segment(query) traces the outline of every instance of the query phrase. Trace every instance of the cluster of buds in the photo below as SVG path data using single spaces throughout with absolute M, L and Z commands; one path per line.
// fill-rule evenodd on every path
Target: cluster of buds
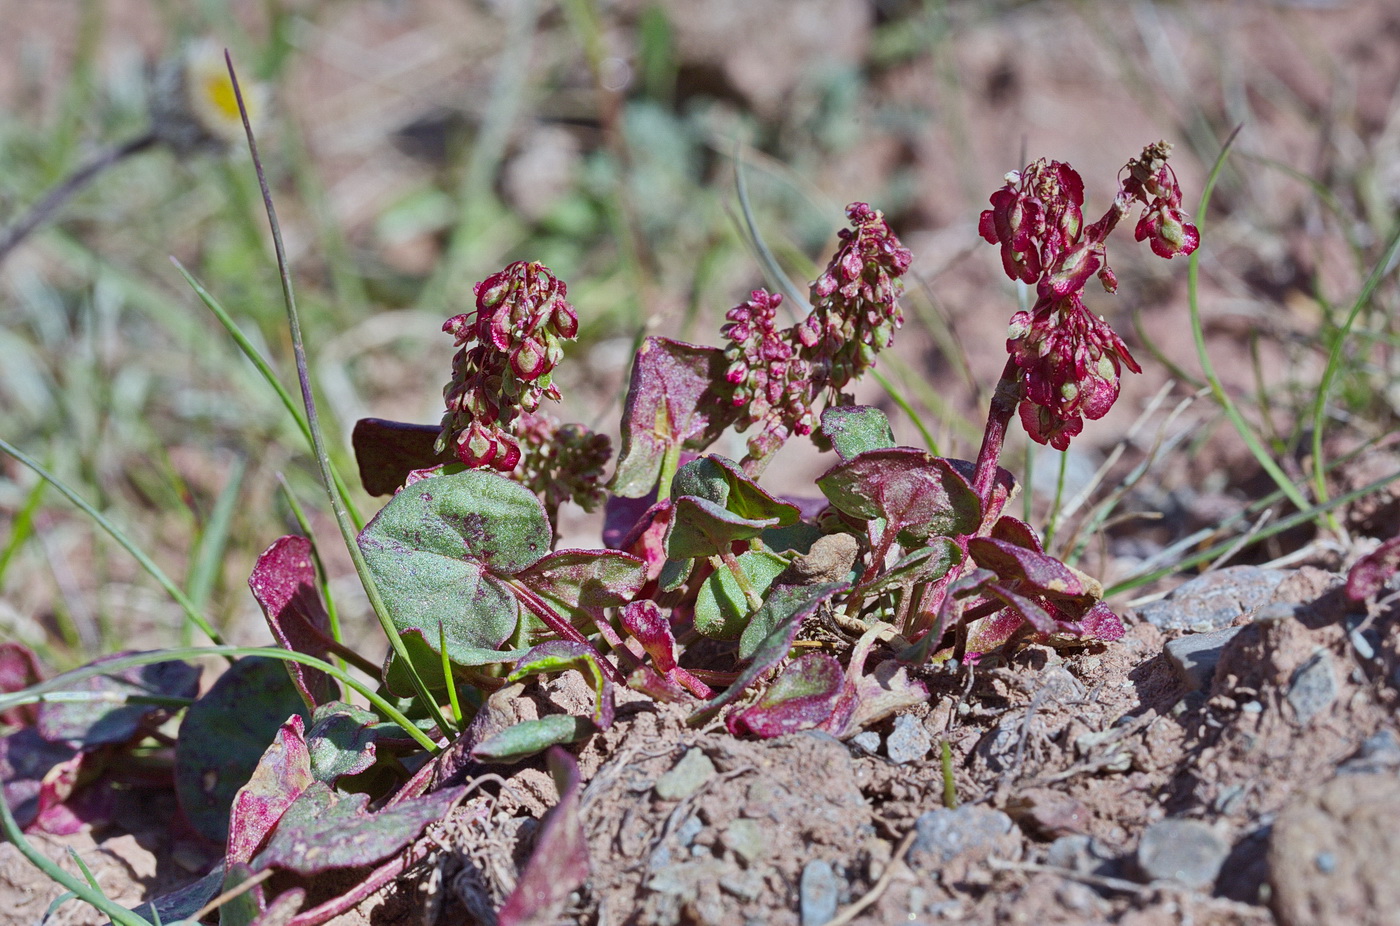
M 902 325 L 903 317 L 897 301 L 902 285 L 898 280 L 909 268 L 913 257 L 891 230 L 882 213 L 865 203 L 852 203 L 846 210 L 853 227 L 839 232 L 841 243 L 825 271 L 811 286 L 813 312 L 796 327 L 801 346 L 799 356 L 809 362 L 819 387 L 838 393 L 873 366 L 876 353 L 890 345 L 895 330 Z
M 539 413 L 524 413 L 518 421 L 516 432 L 523 450 L 523 457 L 515 478 L 539 496 L 553 524 L 557 524 L 557 511 L 565 501 L 572 501 L 587 511 L 593 511 L 604 499 L 604 469 L 612 454 L 611 441 L 607 435 L 595 433 L 581 424 L 561 425 L 549 416 Z
M 874 365 L 876 353 L 889 346 L 903 319 L 897 300 L 902 287 L 899 279 L 909 268 L 912 257 L 891 230 L 882 213 L 863 203 L 852 203 L 846 210 L 853 227 L 841 230 L 839 248 L 822 275 L 811 286 L 812 312 L 790 328 L 778 329 L 774 318 L 783 296 L 756 289 L 748 301 L 728 311 L 722 334 L 730 343 L 725 351 L 726 373 L 739 431 L 759 425 L 748 443 L 749 457 L 758 461 L 770 455 L 792 435 L 812 434 L 817 422 L 815 403 L 824 390 L 835 396 Z
M 446 408 L 438 441 L 439 452 L 451 447 L 461 462 L 471 468 L 490 467 L 506 473 L 514 469 L 521 457 L 520 443 L 514 435 L 513 423 L 521 412 L 535 412 L 544 398 L 559 400 L 560 395 L 550 375 L 562 357 L 562 341 L 575 338 L 578 328 L 577 314 L 566 300 L 566 286 L 541 263 L 519 261 L 475 285 L 476 311 L 455 316 L 444 323 L 443 330 L 453 336 L 460 351 L 454 356 L 452 378 L 444 389 Z
M 810 367 L 806 361 L 798 357 L 793 329 L 779 330 L 775 323 L 776 310 L 782 304 L 783 296 L 760 289 L 752 292 L 749 300 L 729 310 L 721 333 L 730 343 L 725 351 L 726 367 L 725 380 L 733 387 L 731 397 L 737 416 L 736 425 L 741 432 L 756 424 L 762 425 L 750 441 L 750 453 L 756 457 L 764 456 L 768 443 L 779 445 L 791 434 L 804 435 L 811 433 L 817 423 L 813 412 Z
M 1199 234 L 1180 208 L 1181 190 L 1166 160 L 1172 146 L 1159 141 L 1127 164 L 1128 177 L 1103 218 L 1086 227 L 1083 220 L 1083 180 L 1068 164 L 1043 159 L 1007 176 L 1007 185 L 990 197 L 992 208 L 981 213 L 979 231 L 989 243 L 1000 245 L 1004 270 L 1010 278 L 1036 287 L 1036 305 L 1012 316 L 1007 348 L 1019 373 L 1020 418 L 1031 438 L 1063 450 L 1082 429 L 1084 418 L 1097 419 L 1106 414 L 1119 395 L 1122 366 L 1141 372 L 1122 340 L 1102 318 L 1092 314 L 1082 302 L 1082 289 L 1095 274 L 1107 291 L 1114 292 L 1118 282 L 1106 262 L 1104 242 L 1135 202 L 1146 207 L 1136 229 L 1137 240 L 1149 239 L 1154 253 L 1165 258 L 1191 253 L 1199 245 Z

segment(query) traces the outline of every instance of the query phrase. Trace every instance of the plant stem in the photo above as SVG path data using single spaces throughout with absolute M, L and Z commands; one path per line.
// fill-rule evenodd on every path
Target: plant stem
M 746 599 L 752 612 L 756 612 L 763 606 L 763 600 L 743 570 L 731 549 L 724 549 L 719 555 L 723 565 L 732 575 Z
M 991 399 L 987 425 L 976 463 L 973 488 L 982 503 L 985 516 L 990 507 L 990 503 L 1000 459 L 1009 425 L 1021 397 L 1022 387 L 1019 369 L 1014 359 L 1009 357 Z
M 128 157 L 153 146 L 158 141 L 154 133 L 149 132 L 141 136 L 103 152 L 77 170 L 34 205 L 25 216 L 0 235 L 0 263 L 33 232 L 56 212 L 64 203 L 105 170 Z

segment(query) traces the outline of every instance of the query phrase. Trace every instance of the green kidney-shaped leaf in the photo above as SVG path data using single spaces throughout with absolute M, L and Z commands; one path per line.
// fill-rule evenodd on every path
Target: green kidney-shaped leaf
M 424 642 L 436 653 L 441 632 L 445 637 L 450 660 L 459 664 L 478 663 L 513 633 L 520 618 L 520 605 L 504 580 L 534 565 L 548 552 L 552 531 L 539 499 L 522 485 L 492 473 L 469 471 L 426 479 L 401 491 L 377 514 L 360 535 L 359 544 L 394 623 L 400 632 L 419 630 Z
M 949 536 L 974 533 L 981 522 L 981 505 L 975 493 L 962 474 L 946 460 L 913 448 L 896 447 L 863 452 L 850 460 L 836 465 L 818 479 L 819 487 L 835 507 L 846 514 L 870 520 L 881 518 L 895 531 L 901 544 L 914 546 L 934 535 Z
M 825 409 L 820 418 L 820 430 L 831 442 L 833 447 L 844 462 L 864 452 L 895 447 L 895 442 L 888 419 L 880 409 L 869 406 L 838 406 Z
M 686 496 L 674 499 L 674 516 L 666 536 L 666 549 L 669 557 L 680 560 L 717 555 L 727 549 L 732 542 L 760 536 L 768 528 L 779 526 L 779 518 L 747 519 L 731 512 L 720 505 L 702 498 Z
M 744 632 L 750 612 L 746 597 L 729 569 L 716 569 L 701 585 L 695 603 L 694 621 L 696 630 L 711 639 L 730 640 L 736 639 Z M 750 550 L 737 556 L 738 565 L 760 596 L 764 595 L 775 578 L 787 569 L 787 561 L 769 552 Z
M 733 461 L 717 454 L 693 460 L 679 469 L 673 479 L 671 493 L 673 497 L 691 496 L 709 501 L 742 518 L 754 520 L 777 518 L 780 526 L 792 525 L 801 516 L 797 505 L 776 498 L 759 486 Z
M 648 337 L 638 351 L 633 366 L 621 429 L 621 452 L 609 487 L 615 494 L 634 498 L 644 496 L 656 486 L 665 456 L 687 449 L 704 450 L 734 418 L 734 409 L 714 388 L 723 381 L 725 363 L 722 350 L 694 345 L 659 337 Z
M 228 832 L 230 807 L 236 793 L 249 780 L 269 745 L 290 716 L 306 712 L 303 700 L 279 660 L 259 657 L 244 657 L 229 667 L 206 693 L 187 709 L 176 748 L 175 763 L 176 792 L 181 806 L 194 828 L 202 835 L 217 842 L 224 842 Z

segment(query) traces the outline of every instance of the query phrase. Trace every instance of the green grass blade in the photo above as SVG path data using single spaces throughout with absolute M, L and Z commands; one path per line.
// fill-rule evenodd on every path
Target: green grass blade
M 452 728 L 414 666 L 383 601 L 357 541 L 358 530 L 353 524 L 347 507 L 337 491 L 311 385 L 299 314 L 281 230 L 231 57 L 225 52 L 226 63 L 245 129 L 245 133 L 271 231 L 306 419 L 323 485 L 340 532 L 370 604 L 396 656 L 402 663 L 425 710 L 444 734 Z
M 1191 326 L 1199 362 L 1212 394 L 1255 459 L 1289 500 L 1300 510 L 1308 509 L 1310 503 L 1275 462 L 1225 391 L 1206 349 L 1199 303 L 1199 270 L 1200 248 L 1190 255 L 1188 262 L 1188 302 Z M 1211 196 L 1239 130 L 1237 128 L 1226 141 L 1209 174 L 1196 213 L 1196 224 L 1203 232 L 1205 219 Z
M 239 456 L 231 469 L 228 481 L 216 501 L 208 522 L 198 536 L 193 552 L 193 562 L 186 583 L 186 590 L 192 603 L 201 611 L 206 608 L 218 577 L 222 570 L 224 557 L 246 470 L 246 461 Z
M 92 505 L 34 459 L 0 437 L 0 450 L 14 458 L 56 489 L 97 523 L 102 529 L 137 561 L 142 567 L 170 596 L 184 612 L 187 619 L 216 644 L 225 643 L 220 634 L 211 626 L 186 593 L 167 576 L 164 571 L 119 528 Z
M 21 509 L 17 512 L 11 525 L 10 535 L 4 550 L 0 554 L 0 589 L 4 588 L 4 577 L 12 560 L 33 532 L 33 519 L 41 504 L 48 482 L 40 479 L 30 491 Z
M 809 309 L 808 296 L 785 271 L 759 231 L 749 196 L 740 145 L 736 142 L 733 159 L 737 193 L 746 234 L 744 238 L 753 249 L 768 281 L 775 286 L 790 300 L 789 311 L 794 319 L 801 319 Z
M 1400 223 L 1397 223 L 1380 260 L 1376 263 L 1353 303 L 1344 323 L 1335 333 L 1327 364 L 1318 388 L 1312 416 L 1312 449 L 1315 493 L 1320 502 L 1328 498 L 1322 458 L 1327 399 L 1342 361 L 1342 355 L 1349 335 L 1360 312 L 1369 304 L 1371 297 L 1382 280 L 1393 268 L 1393 263 L 1400 250 Z
M 314 452 L 315 441 L 303 410 L 277 377 L 271 366 L 227 311 L 187 270 L 176 258 L 170 257 L 171 261 L 200 299 L 215 316 L 240 349 L 275 393 L 298 426 L 309 448 Z M 364 520 L 354 503 L 348 487 L 337 469 L 332 465 L 331 472 L 335 488 L 358 530 L 363 529 Z

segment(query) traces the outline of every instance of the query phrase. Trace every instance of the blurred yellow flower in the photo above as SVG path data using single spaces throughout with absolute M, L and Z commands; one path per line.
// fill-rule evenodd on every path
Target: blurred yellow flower
M 215 42 L 204 40 L 187 45 L 182 52 L 159 66 L 153 83 L 150 107 L 153 133 L 176 153 L 190 153 L 201 150 L 220 150 L 243 139 L 243 128 L 237 100 L 222 51 Z M 255 128 L 266 106 L 268 88 L 255 82 L 240 80 L 244 104 Z

